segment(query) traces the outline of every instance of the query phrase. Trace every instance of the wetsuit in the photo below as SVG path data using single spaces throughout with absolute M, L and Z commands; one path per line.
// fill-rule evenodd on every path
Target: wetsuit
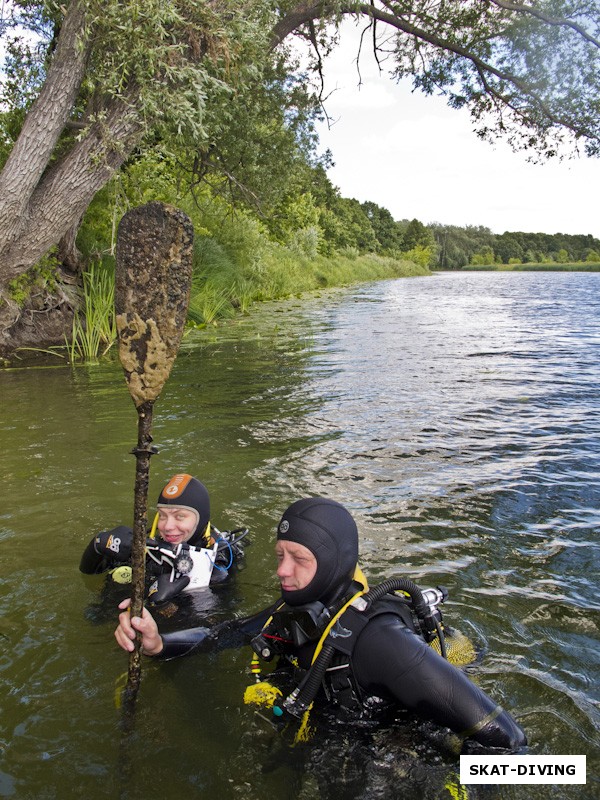
M 103 532 L 93 537 L 85 549 L 80 562 L 80 571 L 85 574 L 100 574 L 122 566 L 131 566 L 132 529 L 123 525 L 109 531 Z M 160 539 L 147 539 L 146 572 L 148 584 L 160 577 L 160 596 L 156 598 L 156 602 L 169 599 L 179 592 L 185 589 L 189 581 L 178 571 L 179 557 L 191 551 L 187 544 L 176 549 Z M 216 544 L 216 552 L 214 556 L 214 567 L 210 573 L 210 586 L 227 579 L 229 571 L 243 555 L 242 530 L 220 532 L 211 526 L 211 548 Z M 199 541 L 193 552 L 205 552 L 197 549 L 207 545 Z
M 282 561 L 289 557 L 284 570 L 280 603 L 246 620 L 224 623 L 212 629 L 202 628 L 170 633 L 163 637 L 162 658 L 169 658 L 202 648 L 236 646 L 252 640 L 255 653 L 268 660 L 274 656 L 292 672 L 293 689 L 302 677 L 292 671 L 308 671 L 322 635 L 328 631 L 317 659 L 296 699 L 288 695 L 279 710 L 297 716 L 302 714 L 302 705 L 325 700 L 342 711 L 352 699 L 363 709 L 376 697 L 396 707 L 414 712 L 484 746 L 514 750 L 526 744 L 526 736 L 516 722 L 461 672 L 429 647 L 417 630 L 420 619 L 428 619 L 413 603 L 417 620 L 414 624 L 401 599 L 390 599 L 386 582 L 366 594 L 364 576 L 358 575 L 358 534 L 356 524 L 349 512 L 337 502 L 326 498 L 310 497 L 294 502 L 284 513 L 277 528 L 278 554 Z M 285 553 L 287 548 L 304 558 L 314 556 L 314 572 L 306 584 L 292 589 L 285 573 L 295 574 L 294 556 Z M 344 672 L 351 692 L 341 692 L 336 676 Z M 309 686 L 316 691 L 308 701 L 304 695 Z
M 182 511 L 193 520 L 193 529 L 184 542 L 174 545 L 159 537 L 148 538 L 146 546 L 146 563 L 147 593 L 151 603 L 158 604 L 171 599 L 182 591 L 205 587 L 226 580 L 230 569 L 243 554 L 242 540 L 249 531 L 245 529 L 221 532 L 210 524 L 210 500 L 208 490 L 202 482 L 188 473 L 178 473 L 172 477 L 159 494 L 153 532 L 161 515 Z M 97 574 L 112 570 L 113 582 L 126 584 L 130 581 L 130 573 L 117 567 L 130 567 L 133 535 L 131 527 L 119 526 L 94 536 L 83 553 L 80 564 L 80 571 L 86 574 Z
M 509 713 L 500 708 L 459 669 L 437 654 L 410 625 L 405 617 L 390 611 L 377 614 L 369 621 L 359 635 L 350 657 L 348 674 L 352 681 L 354 697 L 366 708 L 374 698 L 386 701 L 445 727 L 488 748 L 500 748 L 513 751 L 527 744 L 525 734 Z M 248 642 L 262 630 L 264 624 L 278 604 L 256 615 L 243 620 L 224 623 L 212 629 L 198 628 L 163 635 L 164 648 L 159 657 L 168 659 L 197 650 L 238 646 Z M 289 640 L 277 643 L 284 663 L 293 657 L 302 671 L 308 669 L 317 643 L 313 641 L 297 646 Z M 340 702 L 336 693 L 331 691 L 330 677 L 326 676 L 318 701 Z M 271 625 L 268 630 L 273 642 L 286 638 L 287 630 L 278 631 Z M 339 671 L 335 668 L 330 674 L 334 675 Z

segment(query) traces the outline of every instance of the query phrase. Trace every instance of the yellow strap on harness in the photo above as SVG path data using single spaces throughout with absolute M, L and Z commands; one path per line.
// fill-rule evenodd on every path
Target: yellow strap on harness
M 359 566 L 357 565 L 354 573 L 353 580 L 361 584 L 363 588 L 353 595 L 332 618 L 326 627 L 317 645 L 311 661 L 311 665 L 314 663 L 322 648 L 323 644 L 331 629 L 344 613 L 349 606 L 359 597 L 365 594 L 369 589 L 367 580 Z
M 153 523 L 148 537 L 153 539 L 156 538 L 156 534 L 158 522 L 159 520 L 159 516 L 158 511 L 155 515 Z

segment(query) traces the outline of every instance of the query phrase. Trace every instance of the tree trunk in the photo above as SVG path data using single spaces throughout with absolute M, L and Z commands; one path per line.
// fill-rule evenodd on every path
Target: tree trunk
M 88 54 L 88 47 L 86 43 L 84 2 L 73 0 L 63 22 L 57 46 L 41 92 L 25 119 L 21 132 L 0 174 L 0 279 L 3 284 L 23 271 L 23 264 L 29 267 L 32 261 L 13 264 L 7 254 L 23 236 L 23 231 L 29 229 L 29 207 L 32 195 L 39 183 L 72 110 L 84 75 Z
M 64 236 L 80 220 L 94 196 L 107 182 L 115 171 L 119 168 L 140 140 L 143 129 L 135 108 L 136 92 L 131 92 L 127 98 L 115 98 L 106 110 L 106 117 L 101 124 L 95 123 L 84 138 L 76 143 L 67 154 L 47 171 L 30 196 L 18 233 L 5 249 L 2 258 L 0 278 L 4 284 L 36 261 Z
M 57 260 L 65 270 L 75 275 L 81 275 L 83 267 L 81 253 L 77 247 L 76 242 L 76 238 L 81 221 L 80 217 L 63 236 L 58 243 Z

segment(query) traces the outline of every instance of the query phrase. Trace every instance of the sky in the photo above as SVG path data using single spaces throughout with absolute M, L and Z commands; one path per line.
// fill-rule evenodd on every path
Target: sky
M 357 37 L 353 23 L 346 22 L 339 46 L 325 62 L 325 94 L 332 92 L 325 105 L 328 115 L 335 121 L 329 126 L 319 124 L 320 152 L 331 149 L 335 166 L 328 171 L 328 176 L 344 197 L 373 202 L 388 209 L 396 220 L 417 218 L 425 224 L 435 222 L 460 226 L 482 225 L 497 233 L 512 231 L 600 235 L 600 213 L 598 199 L 600 180 L 600 159 L 579 159 L 532 164 L 503 143 L 493 145 L 480 141 L 472 130 L 468 112 L 450 109 L 443 98 L 411 92 L 410 82 L 399 85 L 379 70 L 366 44 L 360 62 L 362 86 L 356 69 Z

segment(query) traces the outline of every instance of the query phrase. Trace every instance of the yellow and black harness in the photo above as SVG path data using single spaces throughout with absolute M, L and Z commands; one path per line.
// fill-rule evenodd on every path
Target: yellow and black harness
M 251 668 L 257 683 L 246 690 L 244 702 L 272 706 L 274 716 L 279 718 L 294 717 L 303 721 L 302 728 L 306 726 L 308 715 L 319 688 L 323 687 L 329 700 L 348 709 L 357 710 L 362 707 L 363 698 L 354 678 L 351 661 L 354 648 L 362 631 L 371 620 L 378 615 L 391 612 L 398 616 L 440 654 L 456 666 L 471 663 L 475 658 L 475 651 L 470 641 L 459 632 L 445 632 L 439 605 L 447 598 L 447 592 L 442 588 L 422 590 L 413 582 L 403 578 L 392 578 L 370 590 L 362 572 L 358 567 L 354 577 L 356 590 L 329 619 L 323 630 L 313 654 L 311 664 L 294 690 L 285 697 L 279 689 L 266 682 L 261 682 L 259 656 L 269 660 L 280 651 L 275 633 L 269 633 L 273 617 L 269 618 L 261 633 L 253 642 L 255 653 Z M 281 610 L 283 604 L 275 609 L 274 616 Z M 281 640 L 290 645 L 290 640 Z

